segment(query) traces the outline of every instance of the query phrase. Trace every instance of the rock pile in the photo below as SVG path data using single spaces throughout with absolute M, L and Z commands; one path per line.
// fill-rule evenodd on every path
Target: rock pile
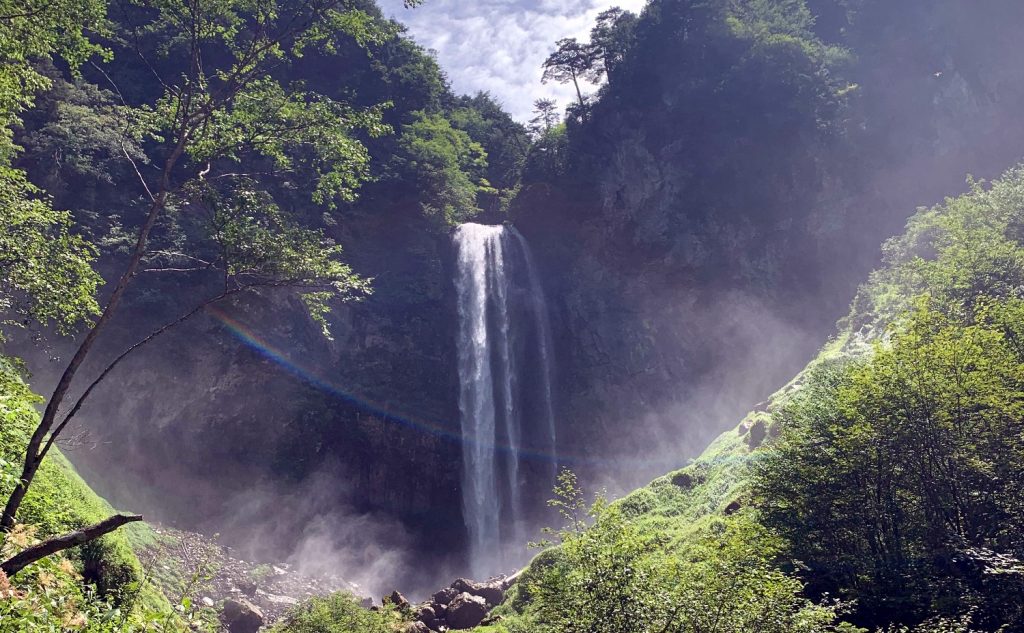
M 228 633 L 257 633 L 264 622 L 264 616 L 260 609 L 245 598 L 226 600 L 223 605 L 221 615 L 221 621 Z
M 404 633 L 441 633 L 452 630 L 472 629 L 485 621 L 490 611 L 503 602 L 508 588 L 515 582 L 517 575 L 509 577 L 493 578 L 483 583 L 461 578 L 455 581 L 449 586 L 435 593 L 429 600 L 412 606 L 397 592 L 385 598 L 383 602 L 391 602 L 400 608 L 405 607 L 413 613 L 414 621 L 405 626 Z

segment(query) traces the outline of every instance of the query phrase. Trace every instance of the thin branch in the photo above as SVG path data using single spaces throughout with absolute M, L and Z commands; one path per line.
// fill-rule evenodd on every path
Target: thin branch
M 135 161 L 131 156 L 124 144 L 123 138 L 120 143 L 122 151 L 129 162 L 132 166 L 135 172 L 147 195 L 152 202 L 156 201 L 155 197 L 138 167 Z
M 151 201 L 155 201 L 155 197 L 140 170 L 137 163 L 133 158 L 125 145 L 124 139 L 128 136 L 128 131 L 130 126 L 126 121 L 126 126 L 124 131 L 120 140 L 120 145 L 122 152 L 133 168 L 148 197 Z M 114 90 L 123 107 L 130 108 L 128 104 L 116 83 L 103 68 L 91 60 L 89 64 L 102 75 Z
M 44 457 L 53 445 L 60 434 L 78 412 L 97 385 L 129 354 L 153 340 L 173 327 L 188 320 L 197 314 L 205 307 L 223 299 L 234 292 L 227 291 L 201 302 L 192 309 L 150 333 L 149 335 L 127 348 L 105 367 L 101 373 L 94 379 L 76 401 L 72 408 L 49 436 L 40 453 L 40 460 Z
M 177 268 L 172 267 L 150 268 L 144 268 L 139 272 L 154 273 L 185 273 L 205 271 L 209 270 L 210 266 L 199 266 L 201 267 Z
M 296 171 L 292 169 L 282 169 L 280 170 L 261 171 L 251 172 L 232 172 L 219 174 L 208 178 L 209 181 L 228 178 L 249 178 L 259 176 L 276 176 L 284 174 L 292 174 Z
M 117 95 L 121 103 L 125 107 L 130 107 L 124 98 L 118 86 L 104 69 L 93 61 L 90 59 L 89 64 L 101 74 L 102 74 Z
M 5 22 L 13 21 L 17 19 L 27 18 L 31 18 L 46 12 L 50 9 L 52 3 L 47 3 L 39 8 L 17 14 L 0 15 L 0 21 Z
M 161 256 L 174 259 L 175 258 L 186 259 L 198 262 L 207 267 L 212 266 L 214 262 L 212 262 L 184 253 L 174 251 L 156 250 L 152 250 L 151 254 L 158 257 Z

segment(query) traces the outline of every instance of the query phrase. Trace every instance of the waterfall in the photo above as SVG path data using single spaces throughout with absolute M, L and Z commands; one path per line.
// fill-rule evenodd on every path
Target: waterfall
M 530 489 L 521 459 L 525 450 L 548 457 L 539 483 L 549 489 L 554 477 L 556 439 L 552 398 L 551 337 L 545 300 L 527 243 L 514 228 L 467 223 L 457 227 L 454 238 L 457 251 L 456 285 L 459 320 L 457 347 L 461 430 L 464 444 L 462 488 L 464 517 L 470 541 L 470 557 L 473 575 L 481 578 L 498 570 L 494 566 L 507 564 L 505 549 L 525 545 L 523 489 Z

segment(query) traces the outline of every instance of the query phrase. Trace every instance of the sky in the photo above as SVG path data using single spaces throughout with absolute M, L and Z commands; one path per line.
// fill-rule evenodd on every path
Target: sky
M 571 102 L 575 94 L 571 85 L 541 84 L 541 65 L 559 39 L 572 36 L 586 41 L 597 14 L 613 5 L 638 13 L 646 0 L 428 0 L 415 9 L 403 9 L 402 0 L 377 0 L 384 13 L 408 26 L 410 36 L 424 48 L 434 50 L 456 93 L 474 94 L 479 91 L 489 92 L 518 120 L 525 122 L 530 120 L 533 100 L 552 97 L 563 106 Z

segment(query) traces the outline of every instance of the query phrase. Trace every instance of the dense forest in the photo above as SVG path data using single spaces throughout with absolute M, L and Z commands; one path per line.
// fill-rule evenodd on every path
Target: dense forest
M 1024 631 L 1024 173 L 1023 65 L 1017 63 L 1024 6 L 1014 0 L 906 0 L 651 0 L 637 13 L 612 7 L 597 13 L 588 37 L 553 40 L 536 82 L 571 86 L 571 103 L 538 98 L 530 121 L 516 121 L 493 94 L 457 95 L 436 58 L 371 0 L 0 0 L 0 631 L 441 632 L 923 632 Z M 405 11 L 429 12 L 431 0 L 405 0 Z

